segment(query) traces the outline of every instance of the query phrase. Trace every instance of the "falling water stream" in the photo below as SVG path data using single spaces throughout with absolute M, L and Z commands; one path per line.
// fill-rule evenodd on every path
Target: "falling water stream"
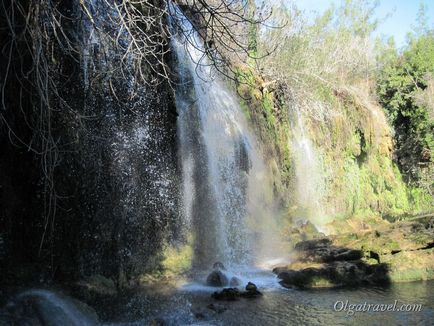
M 194 263 L 196 267 L 209 268 L 214 262 L 219 261 L 228 266 L 252 264 L 255 258 L 252 242 L 257 240 L 249 228 L 249 220 L 255 216 L 259 219 L 257 206 L 263 204 L 261 213 L 265 212 L 264 194 L 257 191 L 260 183 L 264 192 L 266 188 L 264 168 L 264 164 L 256 148 L 256 141 L 248 129 L 245 117 L 236 98 L 217 74 L 211 63 L 205 54 L 205 49 L 198 34 L 188 20 L 177 7 L 173 5 L 170 26 L 172 34 L 172 47 L 176 55 L 177 62 L 178 84 L 176 88 L 176 102 L 179 115 L 178 122 L 179 147 L 183 176 L 183 187 L 184 219 L 194 235 L 194 244 L 195 252 Z M 265 219 L 271 216 L 261 216 Z
M 274 244 L 278 237 L 273 228 L 273 214 L 270 208 L 269 185 L 265 165 L 257 148 L 257 142 L 252 134 L 236 97 L 217 73 L 204 53 L 206 52 L 200 37 L 178 7 L 172 4 L 169 25 L 172 35 L 171 45 L 175 55 L 177 78 L 175 90 L 177 111 L 179 115 L 177 128 L 182 176 L 182 222 L 185 232 L 193 234 L 194 269 L 207 272 L 215 261 L 221 261 L 227 268 L 228 276 L 235 275 L 243 282 L 254 281 L 265 295 L 260 299 L 225 302 L 217 306 L 209 294 L 216 289 L 204 286 L 203 279 L 199 278 L 182 287 L 159 285 L 156 290 L 130 293 L 126 302 L 115 303 L 112 307 L 102 303 L 96 309 L 104 314 L 105 325 L 317 325 L 345 325 L 351 322 L 355 325 L 378 324 L 426 324 L 434 318 L 433 282 L 394 285 L 387 289 L 380 288 L 297 291 L 280 287 L 274 275 L 258 267 L 262 261 L 261 251 L 266 249 L 268 259 L 280 256 Z M 45 290 L 27 290 L 16 296 L 0 312 L 0 316 L 32 316 L 26 321 L 38 325 L 100 325 L 92 309 L 67 297 Z M 321 216 L 321 196 L 322 178 L 316 152 L 308 136 L 300 109 L 295 108 L 292 128 L 297 180 L 297 194 L 301 209 L 300 216 L 318 223 Z M 409 303 L 423 303 L 424 309 L 420 314 L 408 313 L 361 313 L 353 316 L 333 310 L 333 304 L 338 300 L 354 303 L 390 303 L 394 300 Z M 131 152 L 131 148 L 147 149 L 148 133 L 138 120 L 137 128 L 127 133 L 116 133 L 119 139 L 113 146 L 122 149 L 119 160 L 129 158 L 122 153 Z M 86 61 L 85 76 L 92 73 L 92 65 Z M 89 35 L 90 45 L 97 41 L 91 31 Z M 129 202 L 125 199 L 125 207 L 130 207 Z M 118 162 L 123 167 L 130 163 Z M 160 197 L 166 194 L 161 189 Z M 87 56 L 90 48 L 85 50 Z M 135 216 L 127 210 L 128 215 Z
M 323 219 L 322 197 L 324 193 L 324 179 L 316 150 L 312 141 L 309 137 L 301 109 L 296 103 L 293 107 L 291 128 L 293 134 L 291 146 L 293 151 L 296 176 L 296 188 L 297 204 L 299 205 L 298 214 L 301 219 L 307 220 L 313 223 L 320 229 Z

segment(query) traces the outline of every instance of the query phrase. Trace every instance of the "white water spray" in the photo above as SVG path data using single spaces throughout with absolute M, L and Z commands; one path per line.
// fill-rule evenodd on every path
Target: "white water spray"
M 293 108 L 294 109 L 291 128 L 293 133 L 292 142 L 296 175 L 296 186 L 297 204 L 300 206 L 297 213 L 301 219 L 306 219 L 315 224 L 316 228 L 320 228 L 323 221 L 324 214 L 322 202 L 324 191 L 324 179 L 319 159 L 314 146 L 307 132 L 301 109 L 296 103 Z
M 170 5 L 171 19 L 172 46 L 177 58 L 178 85 L 176 89 L 176 102 L 179 115 L 178 122 L 178 134 L 183 175 L 183 187 L 184 219 L 191 227 L 194 236 L 195 266 L 208 269 L 215 261 L 221 261 L 227 266 L 252 264 L 254 260 L 253 245 L 260 233 L 252 225 L 260 219 L 267 219 L 264 206 L 265 197 L 264 192 L 259 190 L 267 188 L 264 164 L 256 148 L 256 141 L 248 129 L 246 119 L 236 98 L 217 74 L 208 58 L 202 41 L 192 25 L 175 5 Z

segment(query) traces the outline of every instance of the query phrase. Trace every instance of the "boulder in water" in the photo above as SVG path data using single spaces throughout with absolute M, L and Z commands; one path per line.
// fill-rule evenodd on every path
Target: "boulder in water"
M 248 284 L 247 284 L 245 289 L 247 290 L 245 291 L 257 291 L 257 287 L 254 283 L 250 282 L 248 282 Z
M 258 292 L 257 286 L 253 283 L 251 282 L 248 282 L 247 286 L 246 284 L 246 292 L 242 292 L 241 295 L 242 297 L 247 298 L 254 298 L 260 296 L 262 296 L 262 294 L 259 290 Z
M 257 297 L 262 296 L 262 293 L 258 291 L 256 285 L 250 282 L 249 282 L 246 288 L 247 291 L 240 292 L 237 288 L 224 288 L 222 291 L 218 292 L 214 292 L 211 297 L 217 300 L 233 301 L 238 299 L 239 298 L 253 298 Z
M 213 270 L 208 276 L 206 281 L 207 285 L 217 287 L 222 287 L 228 285 L 228 279 L 226 275 L 222 272 L 219 270 Z
M 289 270 L 278 273 L 278 277 L 282 280 L 280 284 L 285 287 L 307 288 L 318 287 L 360 286 L 361 285 L 383 285 L 388 283 L 388 270 L 386 264 L 381 264 L 369 265 L 359 261 L 338 261 L 316 267 L 310 267 L 298 270 Z
M 241 285 L 241 280 L 238 278 L 234 276 L 234 277 L 231 278 L 229 284 L 232 287 L 236 287 Z
M 214 292 L 211 297 L 217 300 L 234 301 L 238 299 L 241 295 L 238 289 L 236 288 L 224 288 L 223 290 L 219 292 Z

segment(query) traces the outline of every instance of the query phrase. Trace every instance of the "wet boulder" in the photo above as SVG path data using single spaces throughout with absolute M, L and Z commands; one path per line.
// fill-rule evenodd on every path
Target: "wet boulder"
M 250 282 L 249 281 L 245 288 L 246 290 L 246 291 L 241 293 L 241 296 L 245 298 L 254 298 L 260 296 L 262 296 L 262 292 L 258 291 L 257 287 L 254 283 Z
M 238 299 L 239 298 L 255 298 L 263 295 L 262 294 L 262 293 L 258 291 L 256 285 L 250 282 L 249 282 L 246 287 L 246 291 L 240 291 L 236 288 L 225 288 L 221 291 L 212 293 L 212 298 L 217 299 L 215 300 L 233 301 Z
M 254 283 L 250 282 L 248 282 L 248 284 L 246 286 L 246 291 L 257 291 L 257 287 Z
M 298 242 L 295 246 L 295 256 L 298 261 L 308 262 L 325 263 L 337 261 L 349 261 L 358 260 L 362 258 L 362 254 L 361 250 L 333 246 L 331 240 L 327 238 L 323 238 L 321 239 L 310 240 Z
M 227 276 L 221 271 L 219 270 L 213 270 L 208 276 L 206 282 L 207 285 L 216 287 L 220 287 L 227 286 L 229 283 Z
M 232 287 L 236 287 L 241 285 L 241 280 L 238 278 L 234 276 L 234 277 L 231 278 L 229 284 Z
M 387 266 L 383 264 L 368 265 L 360 261 L 338 261 L 315 267 L 310 267 L 297 270 L 293 270 L 289 269 L 278 274 L 278 278 L 281 279 L 281 285 L 290 288 L 312 288 L 333 287 L 350 286 L 373 285 L 384 285 L 388 284 L 389 280 L 387 275 L 388 271 Z
M 236 288 L 225 288 L 221 291 L 217 291 L 212 294 L 212 298 L 216 299 L 217 300 L 234 301 L 238 299 L 241 295 L 240 291 Z

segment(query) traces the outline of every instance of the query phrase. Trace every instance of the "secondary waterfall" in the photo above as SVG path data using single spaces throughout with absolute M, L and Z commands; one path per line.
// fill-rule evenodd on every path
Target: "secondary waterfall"
M 294 155 L 294 160 L 296 176 L 296 193 L 297 203 L 299 207 L 298 214 L 301 218 L 309 220 L 317 226 L 321 225 L 322 217 L 324 213 L 322 209 L 322 201 L 324 182 L 318 157 L 316 151 L 312 142 L 308 135 L 301 109 L 295 104 L 293 110 L 291 127 L 293 135 L 292 140 L 292 147 Z
M 172 47 L 176 55 L 178 79 L 176 90 L 176 102 L 179 115 L 178 122 L 178 134 L 183 176 L 183 197 L 184 221 L 190 226 L 194 239 L 194 266 L 204 268 L 210 267 L 216 261 L 220 261 L 227 265 L 249 264 L 253 261 L 252 245 L 255 235 L 249 231 L 249 221 L 253 220 L 253 212 L 260 213 L 256 206 L 264 200 L 257 186 L 264 176 L 264 165 L 255 148 L 255 140 L 247 129 L 247 123 L 239 104 L 224 82 L 220 79 L 208 58 L 202 41 L 192 25 L 175 5 L 170 5 L 171 17 L 170 26 L 172 35 Z

